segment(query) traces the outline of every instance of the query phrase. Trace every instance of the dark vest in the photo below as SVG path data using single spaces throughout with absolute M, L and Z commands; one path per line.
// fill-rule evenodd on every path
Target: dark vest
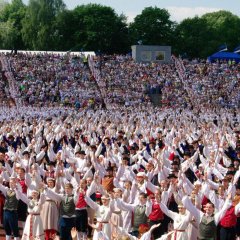
M 15 191 L 8 190 L 6 194 L 6 197 L 4 206 L 4 210 L 17 211 L 18 207 L 18 198 L 17 200 Z
M 96 201 L 96 193 L 92 193 L 94 194 L 90 195 L 90 197 L 95 203 Z
M 61 201 L 60 206 L 60 214 L 61 216 L 66 215 L 64 216 L 72 217 L 75 213 L 75 205 L 73 195 L 72 196 L 68 196 L 68 201 L 66 200 L 67 198 L 67 196 L 65 196 L 65 200 L 63 201 Z
M 135 207 L 133 214 L 134 214 L 133 219 L 133 231 L 139 230 L 138 229 L 140 224 L 146 224 L 148 220 L 148 218 L 145 213 L 146 209 L 146 205 L 142 206 L 139 205 Z
M 216 239 L 217 227 L 214 220 L 214 216 L 208 217 L 205 214 L 202 218 L 202 220 L 199 226 L 199 239 L 207 239 L 212 240 Z

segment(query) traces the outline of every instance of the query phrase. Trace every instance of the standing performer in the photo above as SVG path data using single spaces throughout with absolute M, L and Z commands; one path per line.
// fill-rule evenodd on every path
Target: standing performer
M 84 198 L 87 190 L 87 184 L 85 179 L 81 179 L 83 180 L 80 180 L 79 187 L 77 191 L 76 213 L 76 221 L 77 239 L 80 240 L 86 240 L 87 238 L 87 231 L 88 221 L 87 204 Z
M 135 204 L 128 204 L 124 202 L 120 199 L 117 199 L 117 203 L 119 208 L 122 210 L 127 210 L 132 212 L 133 219 L 132 224 L 132 230 L 131 234 L 136 237 L 139 235 L 139 225 L 143 224 L 147 224 L 149 215 L 150 215 L 152 208 L 152 204 L 147 198 L 147 194 L 143 193 L 140 193 L 138 197 L 138 204 L 134 203 Z
M 183 199 L 183 203 L 184 205 L 193 216 L 196 221 L 196 224 L 199 225 L 199 229 L 198 239 L 201 240 L 216 240 L 217 232 L 217 226 L 222 217 L 224 216 L 227 210 L 231 205 L 231 201 L 227 200 L 226 200 L 224 205 L 222 209 L 216 214 L 214 216 L 214 205 L 211 203 L 207 203 L 205 207 L 205 213 L 204 213 L 198 209 L 193 205 L 191 200 L 186 196 Z
M 23 229 L 27 218 L 27 204 L 20 199 L 19 201 L 18 208 L 18 220 L 21 222 Z M 27 194 L 27 190 L 28 188 L 26 178 L 27 175 L 24 168 L 20 167 L 17 171 L 18 175 L 18 181 L 22 188 L 22 192 L 25 194 Z
M 18 207 L 18 203 L 20 199 L 19 191 L 16 190 L 16 179 L 14 178 L 10 178 L 9 187 L 4 187 L 1 183 L 0 186 L 0 190 L 4 195 L 6 199 L 5 198 L 4 211 L 4 227 L 6 234 L 6 240 L 11 240 L 11 236 L 13 233 L 14 239 L 14 240 L 18 240 L 19 238 L 18 218 L 17 211 Z
M 58 209 L 58 202 L 52 199 L 53 198 L 46 197 L 46 199 L 44 203 L 43 204 L 41 212 L 41 216 L 43 223 L 43 228 L 45 232 L 45 239 L 48 240 L 53 239 L 58 229 L 59 210 Z M 52 189 L 52 191 L 56 192 L 55 179 L 52 178 L 48 178 L 47 180 L 47 184 L 48 188 Z
M 27 240 L 36 239 L 43 240 L 45 239 L 44 234 L 43 224 L 40 215 L 41 208 L 44 201 L 44 197 L 43 193 L 39 199 L 39 192 L 35 190 L 33 190 L 31 194 L 32 199 L 30 200 L 24 195 L 23 195 L 22 199 L 28 206 L 28 212 L 29 214 L 27 218 L 25 226 L 23 232 L 22 240 Z
M 162 236 L 159 240 L 166 240 L 170 238 L 172 240 L 190 240 L 186 231 L 191 219 L 191 216 L 189 212 L 186 212 L 186 208 L 183 205 L 179 204 L 178 207 L 179 213 L 174 212 L 168 209 L 166 205 L 161 202 L 160 205 L 162 211 L 173 220 L 173 226 L 174 230 L 169 233 Z
M 63 240 L 72 240 L 71 234 L 71 230 L 75 227 L 75 216 L 76 218 L 75 211 L 75 204 L 77 201 L 77 197 L 73 193 L 73 185 L 70 183 L 66 183 L 64 187 L 65 193 L 63 194 L 58 194 L 53 191 L 45 186 L 45 188 L 46 196 L 60 202 L 60 214 L 59 225 L 60 239 Z
M 101 198 L 102 204 L 104 205 L 100 205 L 94 202 L 88 195 L 85 196 L 85 200 L 88 205 L 93 209 L 96 211 L 97 225 L 97 229 L 95 229 L 93 237 L 93 240 L 98 240 L 98 231 L 100 228 L 109 239 L 111 238 L 111 228 L 110 224 L 111 210 L 109 205 L 110 201 L 110 197 L 106 195 L 103 195 Z

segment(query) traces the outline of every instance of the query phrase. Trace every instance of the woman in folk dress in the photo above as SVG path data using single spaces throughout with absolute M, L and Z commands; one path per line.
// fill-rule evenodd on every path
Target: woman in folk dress
M 164 214 L 165 214 L 175 221 L 173 223 L 173 230 L 169 233 L 164 235 L 157 240 L 166 240 L 170 238 L 172 240 L 192 240 L 187 236 L 189 236 L 187 230 L 188 230 L 188 226 L 191 220 L 191 214 L 188 212 L 186 210 L 183 205 L 179 204 L 178 207 L 179 213 L 174 212 L 168 209 L 166 205 L 162 203 L 160 203 L 160 207 Z
M 103 206 L 102 204 L 101 206 L 93 201 L 90 197 L 86 195 L 85 198 L 86 203 L 93 209 L 96 211 L 96 215 L 97 221 L 95 230 L 93 236 L 93 240 L 99 240 L 99 228 L 105 234 L 108 239 L 111 239 L 111 227 L 110 223 L 111 211 L 109 204 L 110 200 L 110 197 L 108 196 L 103 195 L 101 198 Z
M 49 197 L 46 196 L 46 199 L 42 206 L 41 214 L 41 218 L 43 223 L 43 227 L 45 234 L 45 240 L 55 239 L 54 238 L 57 232 L 58 228 L 59 213 L 58 206 L 57 207 L 58 202 Z M 55 179 L 51 178 L 48 178 L 47 180 L 47 184 L 49 188 L 56 192 Z
M 28 212 L 29 214 L 26 220 L 26 223 L 23 232 L 22 240 L 31 240 L 33 239 L 44 240 L 44 233 L 42 220 L 40 216 L 40 213 L 42 205 L 45 199 L 45 195 L 44 197 L 43 193 L 39 199 L 39 192 L 38 192 L 34 190 L 31 195 L 32 199 L 31 200 L 26 197 L 26 194 L 22 199 L 28 206 Z

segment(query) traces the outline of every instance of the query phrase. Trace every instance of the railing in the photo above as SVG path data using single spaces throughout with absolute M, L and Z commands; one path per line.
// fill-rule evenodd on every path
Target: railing
M 9 87 L 9 92 L 12 98 L 15 102 L 17 108 L 19 108 L 23 106 L 23 105 L 20 93 L 17 86 L 15 79 L 11 71 L 11 69 L 10 64 L 6 57 L 7 56 L 2 55 L 1 54 L 0 59 L 2 65 L 2 69 L 5 73 L 5 75 L 7 79 Z
M 193 90 L 190 85 L 186 77 L 186 70 L 184 65 L 182 59 L 178 58 L 174 56 L 172 56 L 173 62 L 174 60 L 175 67 L 179 76 L 180 79 L 183 86 L 184 90 L 189 98 L 191 102 L 192 105 L 194 105 L 194 100 L 193 102 L 192 96 L 194 96 L 193 91 Z
M 107 88 L 106 84 L 101 78 L 101 74 L 100 70 L 96 67 L 96 65 L 95 61 L 94 61 L 92 56 L 89 56 L 88 60 L 88 64 L 91 72 L 94 78 L 99 89 L 100 95 L 101 93 L 102 100 L 104 103 L 107 109 L 109 109 L 107 98 Z

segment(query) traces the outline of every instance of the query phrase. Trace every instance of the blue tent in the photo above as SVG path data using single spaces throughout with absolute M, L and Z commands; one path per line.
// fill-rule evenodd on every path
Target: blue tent
M 236 63 L 239 63 L 240 61 L 240 55 L 236 53 L 228 52 L 218 52 L 208 57 L 208 59 L 210 62 L 214 62 L 218 60 L 222 61 L 225 60 L 227 61 L 232 60 L 230 61 L 234 60 L 235 60 Z

